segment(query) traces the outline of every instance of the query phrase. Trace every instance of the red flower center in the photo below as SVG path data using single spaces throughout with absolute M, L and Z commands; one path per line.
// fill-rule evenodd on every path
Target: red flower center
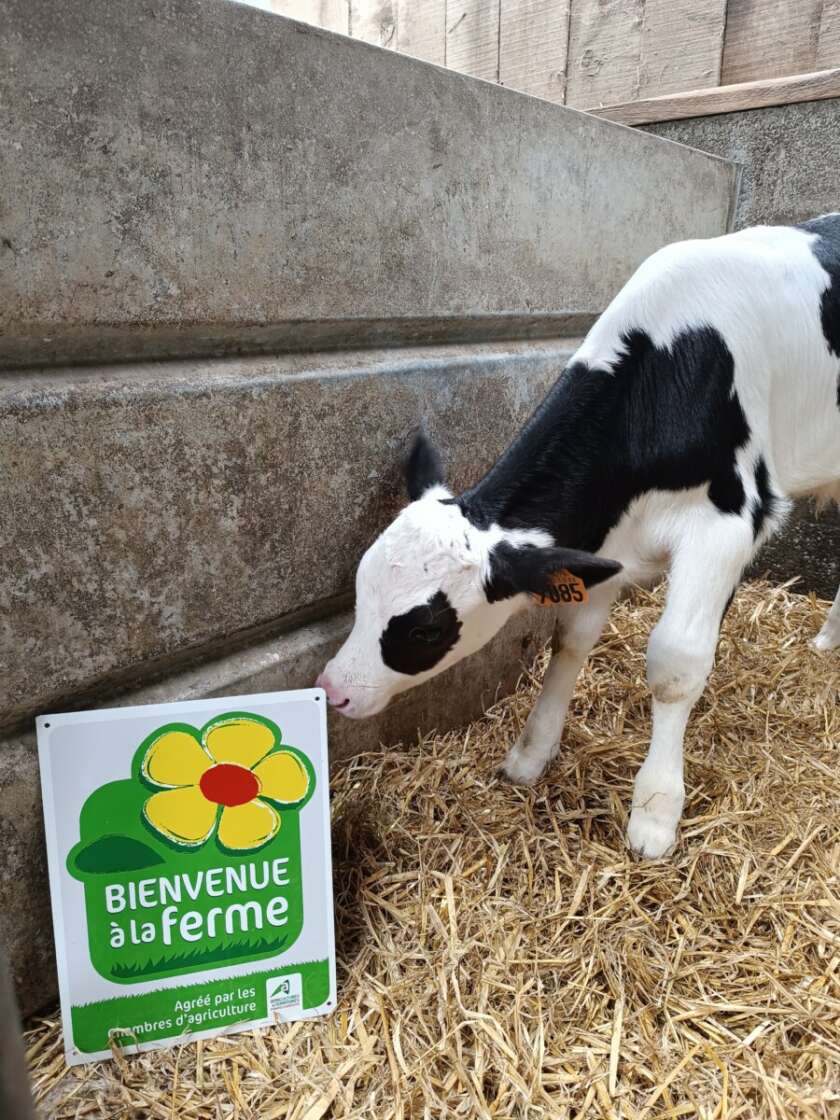
M 229 807 L 242 805 L 252 800 L 259 792 L 259 781 L 251 771 L 238 764 L 215 764 L 202 775 L 199 785 L 202 793 L 207 800 Z

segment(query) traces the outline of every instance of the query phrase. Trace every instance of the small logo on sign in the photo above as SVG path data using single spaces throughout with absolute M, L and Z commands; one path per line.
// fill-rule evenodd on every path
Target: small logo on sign
M 267 1005 L 269 1014 L 274 1016 L 276 1020 L 282 1021 L 288 1018 L 290 1013 L 299 1009 L 301 1005 L 301 973 L 292 973 L 286 975 L 271 977 L 266 981 Z

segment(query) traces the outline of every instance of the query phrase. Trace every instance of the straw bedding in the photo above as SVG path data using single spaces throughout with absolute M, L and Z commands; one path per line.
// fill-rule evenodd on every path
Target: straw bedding
M 661 594 L 640 594 L 620 605 L 576 693 L 561 755 L 534 790 L 516 789 L 497 776 L 497 767 L 529 710 L 546 659 L 544 654 L 516 692 L 463 732 L 426 738 L 417 746 L 354 758 L 334 776 L 334 818 L 340 1006 L 334 1017 L 66 1071 L 56 1016 L 34 1025 L 28 1035 L 34 1083 L 45 1117 L 302 1120 L 326 1118 L 587 1117 L 827 1118 L 840 1116 L 840 656 L 811 653 L 806 641 L 819 627 L 826 605 L 758 582 L 741 589 L 725 622 L 716 667 L 687 735 L 687 806 L 679 846 L 671 860 L 642 864 L 629 857 L 622 841 L 634 773 L 643 758 L 650 720 L 644 678 L 644 643 L 661 605 Z

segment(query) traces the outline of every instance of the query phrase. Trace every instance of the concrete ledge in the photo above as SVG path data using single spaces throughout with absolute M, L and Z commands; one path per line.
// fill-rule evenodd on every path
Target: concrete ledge
M 0 940 L 12 963 L 23 1013 L 31 1013 L 54 998 L 56 985 L 35 737 L 31 734 L 0 741 L 0 839 L 5 857 L 4 875 L 0 878 Z M 361 751 L 401 742 L 411 748 L 423 732 L 449 730 L 479 716 L 497 697 L 509 694 L 552 629 L 555 613 L 536 609 L 519 615 L 489 646 L 427 684 L 399 697 L 387 711 L 369 721 L 350 721 L 330 713 L 330 755 L 332 762 Z M 135 693 L 112 699 L 103 706 L 150 703 L 311 686 L 318 671 L 348 633 L 353 616 L 344 614 L 160 682 Z
M 302 624 L 342 594 L 351 593 L 357 558 L 405 500 L 401 464 L 407 437 L 422 420 L 440 444 L 455 486 L 467 485 L 500 452 L 560 372 L 575 344 L 569 341 L 199 362 L 9 374 L 0 379 L 0 476 L 4 481 L 1 538 L 5 541 L 0 603 L 4 632 L 0 648 L 0 727 L 12 728 L 36 711 L 91 704 L 107 690 L 169 674 L 187 657 L 254 641 Z
M 4 204 L 0 233 L 0 365 L 140 359 L 312 345 L 318 348 L 473 337 L 456 325 L 477 316 L 526 334 L 530 317 L 596 315 L 642 259 L 669 240 L 722 233 L 733 201 L 736 173 L 733 165 L 562 107 L 248 7 L 218 0 L 0 0 L 0 150 L 4 167 Z
M 499 340 L 537 340 L 584 335 L 597 318 L 597 314 L 560 311 L 530 315 L 510 314 L 372 319 L 312 320 L 268 325 L 246 324 L 156 326 L 143 324 L 63 326 L 58 332 L 48 324 L 23 325 L 16 338 L 0 344 L 0 368 L 37 369 L 45 362 L 92 364 L 91 354 L 105 354 L 117 360 L 149 361 L 162 357 L 176 359 L 207 355 L 216 357 L 322 351 L 346 348 L 350 341 L 354 347 L 411 346 L 432 342 L 436 344 L 484 343 Z M 52 357 L 43 350 L 46 336 L 52 348 Z

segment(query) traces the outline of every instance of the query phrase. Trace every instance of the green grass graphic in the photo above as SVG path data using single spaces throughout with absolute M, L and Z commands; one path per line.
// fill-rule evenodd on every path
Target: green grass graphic
M 204 967 L 218 964 L 233 959 L 282 952 L 288 939 L 287 935 L 279 939 L 240 940 L 218 945 L 206 950 L 198 949 L 189 952 L 137 963 L 114 964 L 111 971 L 114 978 L 121 980 L 134 980 L 150 975 L 157 975 L 164 971 L 172 971 L 186 969 L 198 970 Z

